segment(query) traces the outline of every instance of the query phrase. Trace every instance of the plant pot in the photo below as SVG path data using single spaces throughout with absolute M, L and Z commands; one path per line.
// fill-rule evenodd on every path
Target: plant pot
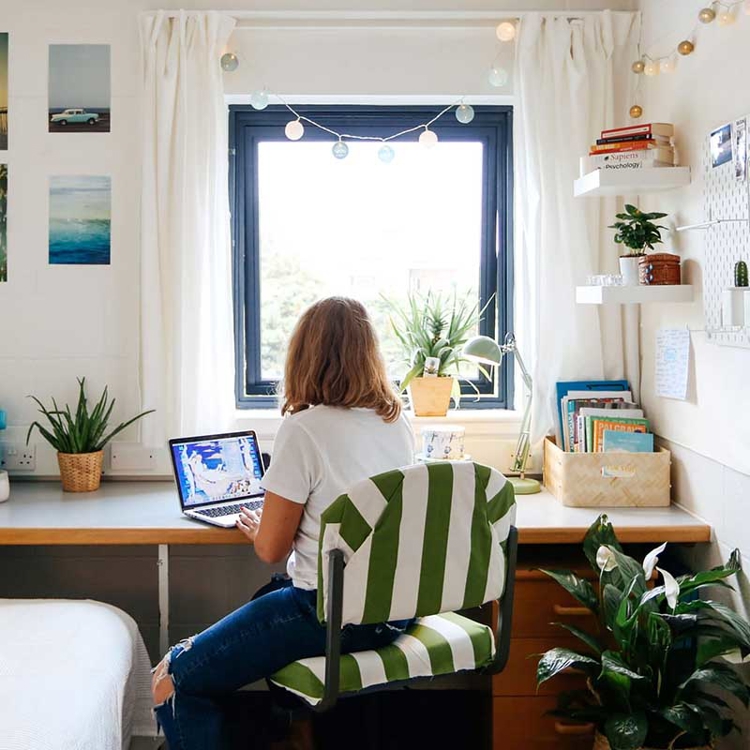
M 610 744 L 606 737 L 597 731 L 594 738 L 594 743 L 593 750 L 611 750 Z M 690 748 L 682 749 L 680 750 L 711 750 L 710 745 L 703 745 Z M 640 750 L 667 750 L 663 749 L 650 748 L 643 746 Z
M 640 275 L 639 263 L 641 256 L 620 256 L 619 260 L 620 272 L 623 277 L 623 282 L 625 286 L 636 286 L 640 284 Z
M 454 382 L 454 377 L 419 377 L 413 379 L 408 387 L 411 402 L 415 416 L 446 416 L 450 405 L 450 400 Z
M 63 491 L 70 492 L 89 492 L 97 490 L 100 486 L 103 460 L 103 451 L 89 453 L 75 454 L 57 453 Z

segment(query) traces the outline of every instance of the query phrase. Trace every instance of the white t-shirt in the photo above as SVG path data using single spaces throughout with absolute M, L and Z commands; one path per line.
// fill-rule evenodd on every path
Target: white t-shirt
M 293 545 L 293 551 L 286 566 L 295 586 L 309 590 L 317 589 L 317 558 L 321 514 L 332 502 L 358 482 L 371 476 L 413 463 L 414 437 L 409 421 L 403 415 L 395 422 L 387 423 L 371 409 L 334 407 L 319 405 L 283 419 L 275 439 L 271 464 L 261 483 L 263 488 L 291 501 L 306 505 Z

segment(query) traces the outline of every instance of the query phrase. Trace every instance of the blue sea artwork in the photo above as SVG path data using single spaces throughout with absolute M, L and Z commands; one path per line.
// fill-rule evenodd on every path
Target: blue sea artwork
M 111 245 L 111 178 L 107 176 L 87 176 L 54 176 L 50 178 L 49 251 L 49 264 L 98 265 L 109 265 Z

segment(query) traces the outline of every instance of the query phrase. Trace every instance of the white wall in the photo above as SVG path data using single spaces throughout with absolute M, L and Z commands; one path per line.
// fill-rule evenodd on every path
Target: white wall
M 6 409 L 11 427 L 0 439 L 21 440 L 36 411 L 27 394 L 64 401 L 75 398 L 75 376 L 86 376 L 94 394 L 107 383 L 118 401 L 115 417 L 125 418 L 138 410 L 138 334 L 139 110 L 139 49 L 137 13 L 154 6 L 144 0 L 26 0 L 14 2 L 3 2 L 0 30 L 10 32 L 10 146 L 7 156 L 10 171 L 9 200 L 9 282 L 0 285 L 0 408 Z M 344 29 L 270 29 L 237 31 L 231 44 L 241 55 L 241 69 L 226 77 L 227 93 L 241 97 L 262 84 L 291 97 L 312 96 L 334 101 L 336 97 L 369 95 L 449 97 L 458 94 L 495 94 L 486 81 L 486 72 L 499 46 L 491 29 Z M 81 173 L 112 175 L 112 265 L 96 267 L 49 266 L 47 262 L 47 212 L 49 175 Z M 47 48 L 49 43 L 110 43 L 112 50 L 112 133 L 108 134 L 47 134 Z M 174 8 L 279 9 L 279 3 L 168 0 L 155 5 Z M 571 2 L 541 0 L 527 9 L 631 8 L 632 0 Z M 398 10 L 461 9 L 461 5 L 447 0 L 415 1 L 389 4 Z M 53 453 L 39 444 L 38 476 L 56 472 Z M 476 0 L 471 9 L 496 11 L 525 4 L 512 1 Z M 297 1 L 284 3 L 287 9 L 334 9 L 342 3 Z M 364 10 L 390 7 L 387 2 L 349 1 L 343 7 Z M 125 437 L 137 441 L 137 432 L 131 429 Z M 272 425 L 265 431 L 271 439 Z

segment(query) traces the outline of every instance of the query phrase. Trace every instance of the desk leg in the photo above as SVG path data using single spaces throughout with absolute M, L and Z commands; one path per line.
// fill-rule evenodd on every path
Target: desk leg
M 166 653 L 170 645 L 169 634 L 169 546 L 161 543 L 158 547 L 158 597 L 159 619 L 159 639 L 160 651 L 162 655 Z

